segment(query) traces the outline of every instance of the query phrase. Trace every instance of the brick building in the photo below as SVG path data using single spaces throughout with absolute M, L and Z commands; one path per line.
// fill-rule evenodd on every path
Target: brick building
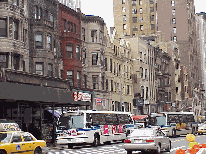
M 82 57 L 81 36 L 81 14 L 80 10 L 76 11 L 63 4 L 59 3 L 58 12 L 58 20 L 59 24 L 58 28 L 59 36 L 59 40 L 60 44 L 63 63 L 63 69 L 61 73 L 63 79 L 68 79 L 70 82 L 70 86 L 74 88 L 81 88 L 82 86 L 82 62 L 81 55 Z

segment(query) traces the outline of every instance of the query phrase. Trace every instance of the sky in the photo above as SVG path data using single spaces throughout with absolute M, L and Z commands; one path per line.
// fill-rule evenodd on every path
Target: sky
M 114 26 L 113 13 L 113 0 L 81 0 L 81 9 L 82 13 L 88 15 L 92 15 L 99 16 L 103 18 L 106 24 L 108 29 Z M 194 0 L 195 8 L 195 13 L 206 12 L 206 2 L 207 0 Z

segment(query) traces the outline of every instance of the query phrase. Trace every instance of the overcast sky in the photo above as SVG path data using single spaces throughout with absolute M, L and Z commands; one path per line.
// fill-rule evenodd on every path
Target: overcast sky
M 82 13 L 86 14 L 87 15 L 92 15 L 99 16 L 103 18 L 106 24 L 108 29 L 114 26 L 113 13 L 113 0 L 81 0 L 81 9 Z M 195 13 L 204 12 L 206 12 L 206 2 L 207 0 L 194 0 L 195 8 Z

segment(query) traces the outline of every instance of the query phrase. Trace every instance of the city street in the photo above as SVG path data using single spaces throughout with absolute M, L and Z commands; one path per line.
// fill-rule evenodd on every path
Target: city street
M 105 145 L 101 145 L 97 147 L 93 147 L 88 145 L 86 146 L 76 146 L 72 149 L 68 149 L 67 146 L 60 146 L 52 148 L 48 148 L 48 150 L 47 151 L 43 151 L 43 154 L 46 154 L 44 153 L 48 152 L 48 154 L 54 154 L 52 153 L 59 154 L 116 154 L 120 153 L 125 154 L 127 153 L 123 147 L 124 143 L 110 143 L 112 144 Z M 164 154 L 170 153 L 171 154 L 175 154 L 175 151 L 178 149 L 187 149 L 188 147 L 188 143 L 189 143 L 185 138 L 185 136 L 181 136 L 176 138 L 171 138 L 172 143 L 172 147 L 171 152 L 161 152 Z M 207 143 L 206 142 L 206 135 L 196 135 L 196 139 L 195 141 L 199 144 Z M 135 151 L 132 153 L 140 153 L 140 154 L 142 153 L 138 151 L 136 152 Z

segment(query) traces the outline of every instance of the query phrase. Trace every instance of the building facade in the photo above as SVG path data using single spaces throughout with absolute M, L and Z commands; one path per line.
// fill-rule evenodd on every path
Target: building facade
M 82 54 L 83 78 L 83 87 L 87 89 L 91 89 L 94 93 L 94 98 L 93 109 L 98 110 L 108 110 L 109 108 L 109 104 L 108 95 L 106 91 L 105 80 L 105 63 L 104 59 L 105 49 L 107 42 L 107 30 L 106 25 L 101 17 L 95 16 L 89 16 L 82 14 L 81 23 L 82 28 L 81 31 L 82 46 L 83 50 Z
M 63 63 L 63 69 L 61 73 L 63 79 L 68 79 L 70 82 L 70 86 L 73 88 L 81 88 L 82 86 L 82 60 L 81 58 L 82 54 L 81 33 L 81 13 L 80 11 L 76 11 L 63 4 L 59 3 L 58 12 L 58 20 L 59 24 L 58 29 L 61 52 Z
M 114 26 L 116 27 L 119 37 L 128 36 L 142 35 L 149 36 L 155 34 L 157 30 L 156 13 L 156 1 L 154 0 L 146 0 L 148 1 L 140 0 L 113 0 L 113 6 L 114 22 Z
M 106 89 L 110 95 L 110 110 L 115 111 L 120 111 L 129 112 L 133 113 L 133 109 L 132 102 L 134 94 L 133 95 L 132 75 L 133 69 L 133 65 L 131 59 L 131 51 L 130 42 L 126 40 L 122 39 L 119 39 L 115 28 L 111 37 L 110 44 L 107 46 L 105 54 L 105 62 L 106 70 L 105 68 L 106 80 Z
M 18 71 L 24 71 L 29 72 L 29 46 L 28 31 L 29 33 L 28 26 L 28 6 L 27 1 L 19 0 L 6 0 L 0 2 L 0 24 L 1 22 L 0 31 L 0 67 L 2 68 L 6 68 Z
M 48 76 L 60 77 L 61 61 L 60 56 L 60 51 L 58 37 L 58 2 L 57 0 L 49 1 L 41 1 L 31 0 L 28 5 L 29 7 L 29 30 L 28 34 L 30 39 L 29 38 L 30 61 L 30 65 L 29 63 L 31 73 L 47 76 Z

